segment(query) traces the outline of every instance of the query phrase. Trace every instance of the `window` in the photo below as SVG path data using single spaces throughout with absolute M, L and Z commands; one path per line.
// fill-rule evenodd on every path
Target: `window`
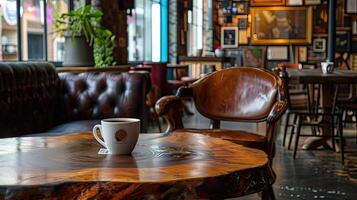
M 188 11 L 188 15 L 189 17 L 188 21 L 189 25 L 188 36 L 188 44 L 187 46 L 189 55 L 193 55 L 196 54 L 197 50 L 203 48 L 203 0 L 193 0 L 192 11 Z
M 17 44 L 18 46 L 17 37 L 17 30 L 16 26 L 17 22 L 17 11 L 16 0 L 1 0 L 0 3 L 0 45 L 0 61 L 3 60 L 17 60 L 17 49 L 18 51 Z
M 128 61 L 144 61 L 163 62 L 167 62 L 168 58 L 168 36 L 167 38 L 168 30 L 168 9 L 168 0 L 135 0 L 135 9 L 132 11 L 132 15 L 128 17 L 128 33 L 129 41 L 128 52 L 129 56 Z
M 19 0 L 0 0 L 0 61 L 25 60 L 39 60 L 62 61 L 64 50 L 64 39 L 55 34 L 52 26 L 56 17 L 69 10 L 69 2 L 74 5 L 74 8 L 78 8 L 84 5 L 85 1 L 83 0 Z M 17 22 L 18 15 L 20 17 L 21 27 Z

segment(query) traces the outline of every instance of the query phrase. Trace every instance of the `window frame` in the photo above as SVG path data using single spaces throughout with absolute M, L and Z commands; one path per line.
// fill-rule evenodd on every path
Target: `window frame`
M 23 47 L 22 40 L 22 26 L 21 11 L 22 1 L 20 0 L 16 0 L 16 16 L 17 22 L 16 26 L 17 42 L 17 60 L 1 60 L 0 62 L 3 62 L 24 61 L 23 58 L 22 51 Z M 43 0 L 43 18 L 44 22 L 43 27 L 41 32 L 44 36 L 42 41 L 44 53 L 43 51 L 43 58 L 37 60 L 42 61 L 56 62 L 53 60 L 48 60 L 48 37 L 47 33 L 48 29 L 47 20 L 47 0 Z M 74 9 L 74 0 L 68 0 L 68 11 L 70 11 Z

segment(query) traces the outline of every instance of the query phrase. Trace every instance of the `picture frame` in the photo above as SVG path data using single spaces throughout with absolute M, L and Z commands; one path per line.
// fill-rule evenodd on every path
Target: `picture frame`
M 279 61 L 284 61 L 289 59 L 289 50 L 288 46 L 268 46 L 267 49 L 267 60 L 274 61 L 274 60 Z
M 303 5 L 303 0 L 287 0 L 287 3 L 286 4 L 290 6 L 296 6 Z
M 238 27 L 222 27 L 221 32 L 221 44 L 222 48 L 237 48 L 238 46 Z
M 305 0 L 305 5 L 317 5 L 321 4 L 321 0 Z
M 325 34 L 327 33 L 328 21 L 328 10 L 326 5 L 322 5 L 324 6 L 319 6 L 315 8 L 314 13 L 314 28 L 313 32 L 319 34 Z
M 327 56 L 327 53 L 325 52 L 314 52 L 313 50 L 313 46 L 311 45 L 309 46 L 308 47 L 308 59 L 307 57 L 308 62 L 320 62 L 326 60 Z
M 284 0 L 250 0 L 250 4 L 253 6 L 282 6 L 286 4 L 286 1 Z
M 345 52 L 349 52 L 351 48 L 351 32 L 349 31 L 337 31 L 336 34 L 336 43 L 335 48 L 336 52 L 341 52 L 341 53 Z
M 246 29 L 248 25 L 248 19 L 246 18 L 239 18 L 238 21 L 238 25 L 239 29 Z
M 324 38 L 317 38 L 313 40 L 313 51 L 316 52 L 326 52 L 326 39 Z
M 295 63 L 303 63 L 307 62 L 307 47 L 305 46 L 296 46 L 295 49 Z
M 246 66 L 260 68 L 265 68 L 265 55 L 266 49 L 265 47 L 253 46 L 247 46 L 242 48 L 243 54 L 243 65 Z
M 248 38 L 248 34 L 246 29 L 242 30 L 239 30 L 238 37 L 238 41 L 239 45 L 244 45 L 249 43 Z
M 346 8 L 345 10 L 346 14 L 357 14 L 357 1 L 355 0 L 345 0 L 345 8 Z
M 238 2 L 235 2 L 233 3 L 235 6 L 237 10 L 236 11 L 237 15 L 244 15 L 248 14 L 249 6 L 249 5 L 248 1 L 242 1 Z
M 223 0 L 218 0 L 217 3 L 217 7 L 221 9 L 224 8 L 230 7 L 232 4 L 232 2 L 231 1 Z
M 343 25 L 344 27 L 344 19 L 346 7 L 345 6 L 346 4 L 345 0 L 335 0 L 336 2 L 336 8 L 335 6 L 336 14 L 336 26 L 342 27 Z
M 327 6 L 325 5 L 321 6 L 318 6 L 314 11 L 314 33 L 320 34 L 324 34 L 327 33 L 328 14 Z
M 312 36 L 312 7 L 307 7 L 297 6 L 295 7 L 252 7 L 251 9 L 252 21 L 251 25 L 252 29 L 251 34 L 251 40 L 252 44 L 271 45 L 305 44 L 310 44 Z

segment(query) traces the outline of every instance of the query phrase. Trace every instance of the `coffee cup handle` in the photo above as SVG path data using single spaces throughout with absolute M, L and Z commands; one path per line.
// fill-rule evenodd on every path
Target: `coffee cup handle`
M 97 134 L 97 131 L 98 129 L 101 134 L 102 132 L 102 126 L 99 124 L 98 124 L 94 126 L 93 131 L 93 135 L 97 142 L 101 144 L 102 146 L 106 147 L 106 146 L 103 140 L 101 140 Z

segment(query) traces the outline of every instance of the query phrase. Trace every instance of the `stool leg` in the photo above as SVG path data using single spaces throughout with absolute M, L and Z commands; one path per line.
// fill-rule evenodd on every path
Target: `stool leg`
M 336 151 L 336 148 L 335 135 L 336 137 L 335 132 L 335 124 L 334 117 L 335 116 L 331 115 L 331 119 L 332 125 L 331 123 L 332 128 L 331 126 L 332 132 L 332 143 L 333 151 Z
M 294 118 L 293 122 L 293 126 L 291 130 L 290 138 L 289 139 L 288 149 L 289 151 L 291 146 L 292 140 L 292 138 L 294 134 L 295 128 L 297 121 L 297 116 L 298 118 L 297 114 L 293 114 L 295 115 Z
M 338 128 L 339 126 L 338 130 L 340 138 L 340 146 L 341 160 L 343 166 L 344 164 L 344 146 L 343 131 L 343 127 L 342 116 L 339 116 L 338 121 L 339 119 Z
M 285 124 L 284 133 L 283 137 L 282 146 L 285 147 L 285 142 L 288 128 L 289 124 L 290 114 L 291 113 L 287 112 Z
M 301 127 L 302 116 L 299 116 L 298 119 L 297 131 L 296 136 L 294 149 L 293 158 L 295 161 L 298 146 L 299 142 Z

